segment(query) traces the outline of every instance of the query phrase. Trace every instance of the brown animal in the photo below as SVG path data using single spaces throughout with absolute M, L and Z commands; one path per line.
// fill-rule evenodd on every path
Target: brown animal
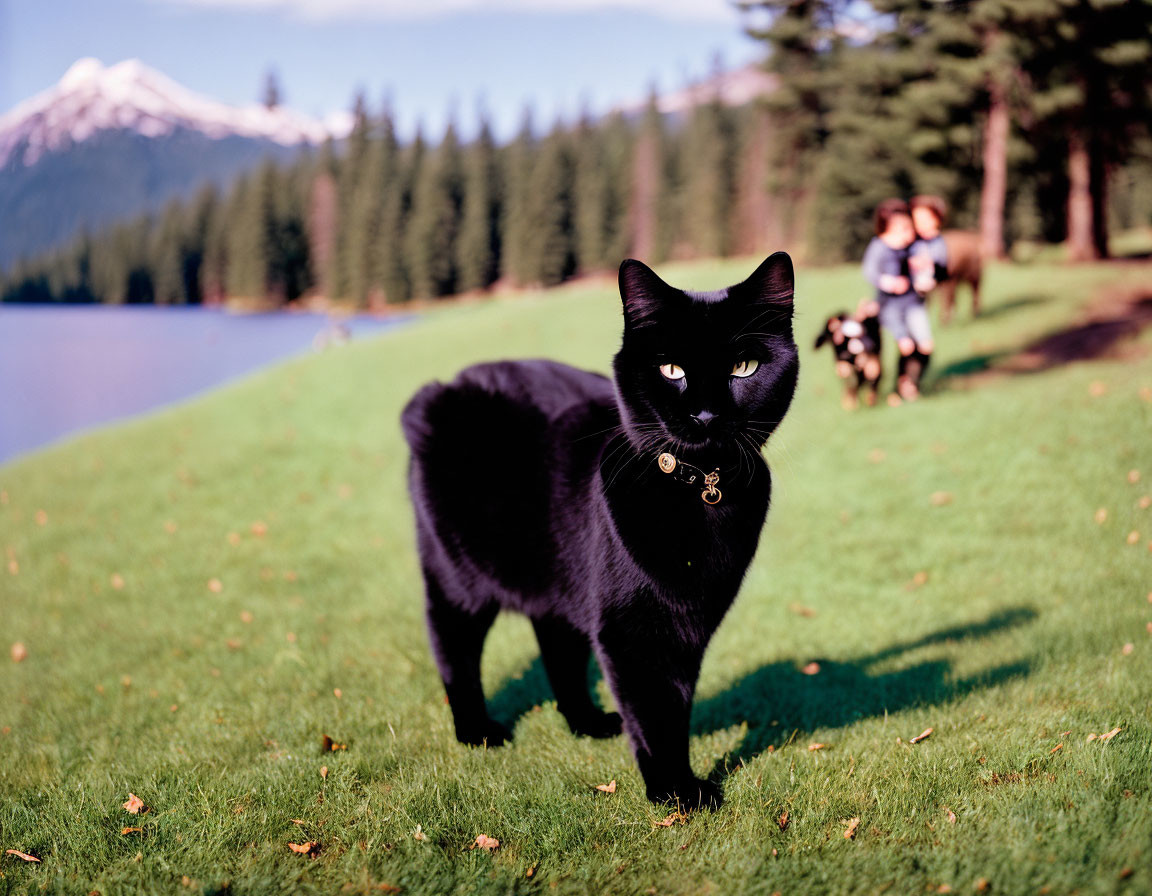
M 947 278 L 937 286 L 941 297 L 940 319 L 943 324 L 950 320 L 954 310 L 956 289 L 959 283 L 967 283 L 972 291 L 972 313 L 974 317 L 980 314 L 980 284 L 982 276 L 982 256 L 980 250 L 979 234 L 972 231 L 949 230 L 942 233 L 948 253 Z

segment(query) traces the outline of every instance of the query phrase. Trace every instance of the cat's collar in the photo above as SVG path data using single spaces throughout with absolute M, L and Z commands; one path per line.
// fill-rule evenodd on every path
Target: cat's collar
M 710 505 L 714 505 L 720 502 L 723 493 L 717 488 L 719 480 L 719 468 L 715 468 L 712 472 L 706 473 L 701 469 L 684 461 L 678 459 L 668 452 L 663 452 L 657 458 L 657 465 L 662 472 L 670 475 L 676 480 L 691 486 L 703 484 L 704 488 L 701 494 L 701 500 Z

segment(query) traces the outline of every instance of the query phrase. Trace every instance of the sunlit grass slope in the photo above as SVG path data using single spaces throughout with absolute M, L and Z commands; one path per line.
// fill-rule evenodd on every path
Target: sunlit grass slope
M 619 305 L 611 283 L 440 309 L 401 331 L 278 366 L 197 401 L 93 434 L 0 469 L 0 893 L 478 893 L 999 893 L 1152 893 L 1152 512 L 1140 498 L 1152 492 L 1152 376 L 1148 334 L 1126 359 L 1067 365 L 1032 375 L 956 377 L 1069 322 L 1101 292 L 1149 282 L 1149 266 L 997 267 L 987 276 L 987 316 L 941 330 L 930 395 L 916 406 L 841 412 L 830 355 L 810 351 L 823 315 L 861 296 L 855 270 L 800 272 L 796 321 L 804 368 L 793 411 L 768 448 L 777 493 L 756 562 L 705 660 L 694 717 L 693 766 L 724 779 L 725 807 L 664 828 L 644 792 L 625 741 L 574 739 L 555 710 L 526 621 L 501 617 L 488 641 L 483 674 L 495 715 L 516 727 L 514 744 L 491 752 L 458 746 L 425 640 L 397 413 L 417 385 L 483 358 L 546 356 L 606 371 L 619 339 Z M 745 277 L 755 259 L 664 268 L 679 286 L 713 287 Z M 496 499 L 521 487 L 512 469 L 478 469 Z M 132 816 L 121 807 L 131 791 L 149 810 Z M 500 841 L 494 853 L 471 847 L 481 833 Z M 315 857 L 293 853 L 288 843 L 318 843 Z M 16 641 L 28 654 L 18 664 L 7 656 Z M 347 749 L 321 752 L 325 734 Z

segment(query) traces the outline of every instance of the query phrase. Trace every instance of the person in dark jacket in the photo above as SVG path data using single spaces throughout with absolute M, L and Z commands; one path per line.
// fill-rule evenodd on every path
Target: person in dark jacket
M 899 355 L 896 389 L 889 398 L 890 405 L 919 398 L 919 384 L 929 362 L 933 348 L 931 329 L 923 298 L 914 288 L 909 263 L 909 250 L 916 236 L 908 203 L 901 199 L 886 199 L 877 206 L 874 221 L 876 235 L 867 247 L 862 264 L 863 275 L 875 287 L 881 325 L 891 333 L 897 344 Z

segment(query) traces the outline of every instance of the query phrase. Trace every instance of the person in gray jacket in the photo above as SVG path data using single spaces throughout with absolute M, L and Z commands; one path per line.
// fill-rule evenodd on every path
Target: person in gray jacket
M 876 289 L 876 299 L 880 308 L 880 323 L 894 336 L 899 352 L 896 389 L 889 399 L 890 405 L 919 398 L 919 384 L 930 360 L 933 344 L 929 319 L 922 297 L 914 287 L 909 265 L 909 250 L 916 237 L 909 206 L 903 199 L 885 199 L 876 209 L 874 220 L 876 235 L 867 247 L 862 264 L 863 275 Z

